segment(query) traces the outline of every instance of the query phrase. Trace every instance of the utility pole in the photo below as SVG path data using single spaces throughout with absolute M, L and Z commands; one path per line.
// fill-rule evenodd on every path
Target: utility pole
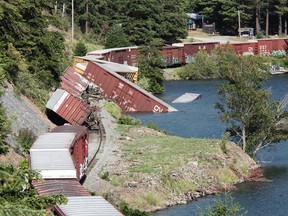
M 74 0 L 72 0 L 72 29 L 71 32 L 72 30 L 71 36 L 72 44 L 73 46 L 74 34 Z
M 239 36 L 241 39 L 241 23 L 240 14 L 240 10 L 238 10 L 238 22 L 239 30 L 238 28 Z

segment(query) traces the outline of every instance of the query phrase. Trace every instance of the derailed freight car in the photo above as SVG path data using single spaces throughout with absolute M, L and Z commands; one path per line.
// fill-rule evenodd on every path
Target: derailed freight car
M 67 122 L 71 124 L 81 125 L 88 121 L 88 117 L 92 114 L 92 110 L 86 102 L 62 89 L 57 89 L 51 96 L 46 105 L 47 115 L 53 122 L 59 125 L 61 125 Z
M 95 84 L 100 87 L 105 97 L 110 99 L 116 103 L 121 107 L 123 111 L 130 112 L 164 112 L 177 111 L 176 109 L 154 96 L 118 74 L 105 65 L 93 62 L 89 62 L 83 76 L 91 82 Z
M 73 95 L 81 96 L 82 93 L 88 88 L 89 82 L 89 81 L 79 74 L 74 68 L 70 67 L 68 67 L 60 78 L 61 78 L 61 88 L 65 90 L 69 93 Z
M 88 129 L 82 126 L 68 125 L 64 125 L 66 126 L 57 127 L 52 130 L 52 132 L 46 133 L 38 137 L 30 149 L 29 161 L 32 169 L 38 171 L 42 175 L 43 179 L 76 179 L 78 182 L 84 176 L 88 163 Z
M 100 56 L 103 57 L 103 60 L 117 63 L 122 64 L 130 65 L 131 66 L 135 66 L 137 63 L 137 56 L 139 52 L 137 46 L 133 46 L 131 47 L 111 48 L 110 49 L 98 50 L 90 52 L 87 53 L 88 56 L 92 55 L 96 56 Z

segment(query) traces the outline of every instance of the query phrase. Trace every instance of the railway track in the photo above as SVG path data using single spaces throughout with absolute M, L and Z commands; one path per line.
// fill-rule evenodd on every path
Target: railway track
M 98 160 L 98 158 L 97 157 L 100 151 L 103 151 L 104 145 L 106 140 L 106 136 L 105 129 L 101 121 L 99 124 L 99 128 L 98 132 L 91 132 L 93 133 L 97 133 L 97 139 L 94 140 L 98 140 L 98 146 L 92 158 L 88 163 L 88 164 L 87 168 L 85 172 L 86 176 L 89 175 L 89 174 L 96 164 Z M 97 143 L 93 143 L 93 145 L 97 145 Z

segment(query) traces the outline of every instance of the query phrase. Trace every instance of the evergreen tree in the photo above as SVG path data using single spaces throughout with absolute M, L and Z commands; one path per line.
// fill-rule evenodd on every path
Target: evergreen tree
M 75 47 L 74 52 L 74 56 L 85 56 L 87 52 L 87 49 L 84 43 L 82 42 L 78 42 Z
M 130 45 L 128 39 L 127 39 L 128 37 L 124 32 L 121 26 L 122 25 L 114 24 L 107 32 L 105 39 L 105 48 L 123 47 L 126 47 Z
M 157 94 L 162 93 L 164 90 L 163 81 L 164 83 L 164 78 L 162 69 L 159 68 L 163 66 L 163 64 L 160 52 L 155 45 L 153 43 L 149 46 L 142 46 L 138 49 L 140 53 L 138 57 L 138 61 L 137 65 L 139 69 L 139 76 L 140 82 L 142 78 L 143 79 L 148 80 L 149 87 L 146 90 L 152 93 Z

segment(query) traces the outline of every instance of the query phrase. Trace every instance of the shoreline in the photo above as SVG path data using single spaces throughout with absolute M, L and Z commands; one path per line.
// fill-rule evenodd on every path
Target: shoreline
M 262 173 L 261 168 L 248 155 L 244 154 L 240 148 L 235 145 L 229 144 L 228 147 L 229 151 L 228 155 L 223 154 L 218 148 L 217 140 L 209 140 L 207 146 L 213 148 L 216 153 L 211 153 L 211 158 L 207 165 L 203 165 L 196 157 L 189 158 L 187 163 L 183 163 L 174 169 L 167 170 L 153 162 L 155 166 L 159 166 L 160 172 L 151 172 L 145 173 L 131 171 L 131 169 L 139 169 L 144 166 L 142 156 L 149 151 L 151 155 L 161 151 L 161 144 L 150 145 L 144 146 L 146 142 L 141 140 L 144 137 L 155 137 L 154 141 L 164 139 L 170 140 L 175 139 L 184 142 L 185 138 L 171 136 L 165 135 L 143 126 L 132 128 L 125 132 L 119 132 L 119 126 L 114 118 L 105 110 L 101 108 L 101 119 L 105 129 L 106 135 L 106 139 L 103 149 L 98 156 L 98 162 L 87 177 L 84 186 L 89 192 L 94 192 L 107 198 L 114 206 L 118 206 L 121 201 L 128 203 L 131 208 L 152 213 L 158 211 L 177 205 L 185 204 L 203 197 L 235 189 L 236 184 L 246 181 L 262 181 Z M 140 149 L 136 149 L 135 159 L 130 158 L 127 154 L 131 148 L 138 148 L 138 144 Z M 218 178 L 228 178 L 233 178 L 225 183 L 218 182 Z M 107 176 L 103 178 L 105 172 Z M 201 139 L 195 139 L 205 142 Z M 234 160 L 239 162 L 235 164 Z M 218 164 L 216 167 L 212 164 Z M 163 171 L 167 173 L 164 176 Z M 200 179 L 197 183 L 197 178 Z

